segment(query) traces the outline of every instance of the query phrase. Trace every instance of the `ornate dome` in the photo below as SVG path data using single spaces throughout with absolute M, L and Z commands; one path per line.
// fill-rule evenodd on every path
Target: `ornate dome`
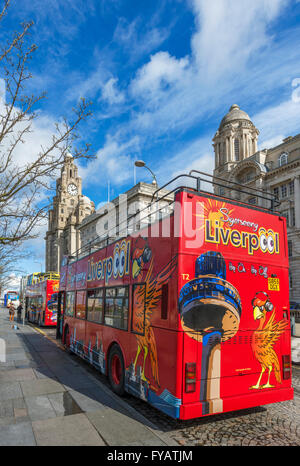
M 248 114 L 242 110 L 240 108 L 238 105 L 234 104 L 235 105 L 232 105 L 229 111 L 223 118 L 220 124 L 219 130 L 220 129 L 225 125 L 236 120 L 246 120 L 252 123 L 250 118 Z

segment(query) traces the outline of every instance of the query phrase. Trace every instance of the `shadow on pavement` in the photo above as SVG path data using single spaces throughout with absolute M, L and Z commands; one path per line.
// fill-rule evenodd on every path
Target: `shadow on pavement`
M 48 379 L 59 383 L 65 387 L 58 387 L 56 393 L 60 398 L 60 415 L 68 416 L 69 415 L 109 408 L 132 419 L 137 419 L 126 408 L 122 406 L 122 400 L 118 402 L 114 393 L 109 394 L 101 388 L 94 378 L 104 385 L 109 385 L 106 381 L 106 377 L 96 371 L 96 369 L 74 354 L 66 353 L 53 342 L 41 334 L 37 333 L 32 329 L 32 333 L 22 332 L 22 325 L 18 324 L 20 330 L 15 330 L 25 350 L 26 358 L 28 361 L 18 364 L 17 368 L 33 368 L 39 380 Z M 39 394 L 55 398 L 55 392 L 49 393 L 45 392 Z M 153 428 L 153 424 L 145 420 L 144 425 Z M 31 326 L 25 324 L 25 329 L 28 330 Z M 25 382 L 30 385 L 30 381 Z

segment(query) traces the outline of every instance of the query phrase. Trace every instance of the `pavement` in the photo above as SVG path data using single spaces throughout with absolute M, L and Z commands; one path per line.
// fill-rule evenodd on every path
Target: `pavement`
M 107 446 L 178 446 L 178 443 L 114 393 L 81 364 L 76 357 L 67 353 L 60 343 L 44 334 L 42 330 L 38 331 L 28 324 L 18 323 L 15 328 L 9 321 L 8 311 L 0 306 L 0 446 L 76 446 L 80 445 Z

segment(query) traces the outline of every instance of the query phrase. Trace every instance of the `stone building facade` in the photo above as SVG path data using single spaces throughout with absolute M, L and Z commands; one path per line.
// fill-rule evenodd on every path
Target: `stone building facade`
M 214 188 L 217 194 L 247 202 L 251 204 L 270 208 L 270 201 L 258 197 L 260 190 L 264 193 L 272 193 L 277 200 L 275 210 L 287 218 L 287 225 L 290 272 L 290 300 L 300 302 L 300 134 L 284 139 L 282 143 L 270 149 L 258 150 L 257 145 L 259 132 L 247 114 L 236 105 L 233 105 L 222 120 L 213 140 L 215 156 L 215 163 L 214 176 L 222 178 L 229 182 L 238 183 L 246 193 L 232 190 L 229 183 L 223 187 L 218 186 Z
M 59 272 L 61 260 L 64 255 L 73 256 L 81 245 L 80 231 L 77 229 L 85 217 L 93 213 L 95 209 L 94 204 L 88 197 L 82 195 L 82 181 L 78 174 L 78 169 L 71 154 L 67 154 L 61 172 L 61 176 L 56 182 L 56 194 L 53 199 L 53 204 L 48 213 L 48 229 L 45 239 L 46 243 L 45 272 Z

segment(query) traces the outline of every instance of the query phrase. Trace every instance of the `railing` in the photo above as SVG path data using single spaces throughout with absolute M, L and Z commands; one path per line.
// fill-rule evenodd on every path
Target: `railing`
M 39 283 L 49 279 L 51 280 L 54 279 L 59 280 L 60 276 L 60 274 L 56 272 L 39 272 L 41 273 L 31 274 L 27 279 L 27 286 L 29 286 L 33 284 Z
M 214 187 L 222 187 L 228 190 L 234 191 L 263 200 L 269 204 L 269 206 L 258 206 L 261 208 L 272 211 L 279 203 L 274 195 L 257 188 L 249 187 L 245 188 L 238 183 L 230 181 L 196 170 L 192 170 L 187 174 L 180 174 L 156 190 L 153 194 L 149 205 L 138 211 L 119 223 L 114 227 L 116 234 L 119 234 L 124 226 L 128 235 L 145 227 L 153 222 L 163 218 L 163 210 L 170 207 L 174 202 L 175 194 L 178 190 L 190 189 L 196 192 L 212 193 L 201 189 L 204 182 Z M 93 249 L 97 250 L 110 244 L 118 239 L 118 236 L 109 236 L 108 230 L 104 234 L 91 241 L 75 252 L 72 258 L 77 259 L 91 253 Z M 169 187 L 173 182 L 176 186 L 159 197 L 159 192 Z M 134 223 L 134 228 L 130 231 L 130 223 L 138 217 L 138 221 Z M 187 178 L 190 183 L 181 183 L 182 178 Z M 158 204 L 165 200 L 169 204 L 162 206 Z M 220 196 L 216 196 L 231 200 L 229 196 L 224 195 Z M 140 217 L 142 213 L 145 213 L 144 217 Z M 245 201 L 242 201 L 245 204 L 251 205 Z M 197 176 L 192 175 L 192 173 L 197 174 Z M 180 185 L 176 184 L 180 180 Z M 166 214 L 171 215 L 171 211 Z M 192 182 L 193 186 L 190 185 Z
M 201 181 L 205 182 L 210 183 L 214 186 L 222 187 L 226 189 L 230 189 L 243 194 L 254 196 L 259 199 L 262 199 L 266 201 L 270 202 L 270 207 L 264 207 L 268 210 L 273 211 L 275 207 L 276 207 L 280 204 L 278 200 L 274 194 L 268 192 L 255 187 L 255 188 L 248 186 L 246 188 L 241 189 L 241 184 L 231 181 L 212 175 L 196 170 L 190 170 L 189 175 L 192 173 L 196 173 L 212 178 L 212 181 L 201 178 L 199 178 L 199 190 L 201 185 Z M 223 184 L 219 183 L 223 181 Z M 226 197 L 225 195 L 221 197 Z

